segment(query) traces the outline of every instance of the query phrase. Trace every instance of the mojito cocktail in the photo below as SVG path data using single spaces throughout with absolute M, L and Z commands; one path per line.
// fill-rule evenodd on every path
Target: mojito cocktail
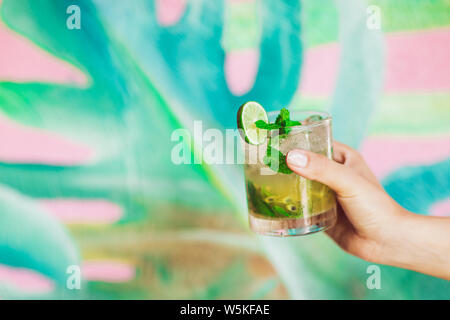
M 336 221 L 336 204 L 335 193 L 327 186 L 316 181 L 309 180 L 295 174 L 287 167 L 285 160 L 287 152 L 296 148 L 307 150 L 332 158 L 332 150 L 331 117 L 327 113 L 310 111 L 296 111 L 290 112 L 283 108 L 281 112 L 273 112 L 266 115 L 257 110 L 259 104 L 251 102 L 242 106 L 238 116 L 238 125 L 244 135 L 245 162 L 244 167 L 249 215 L 249 223 L 252 230 L 258 234 L 276 236 L 287 236 L 304 235 L 324 230 L 333 226 Z

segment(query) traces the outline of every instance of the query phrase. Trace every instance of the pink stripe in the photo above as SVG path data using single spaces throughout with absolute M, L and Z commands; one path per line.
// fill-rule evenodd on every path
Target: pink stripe
M 377 177 L 381 178 L 393 171 L 404 166 L 413 165 L 420 165 L 431 164 L 445 159 L 450 156 L 450 136 L 432 137 L 405 137 L 387 136 L 385 137 L 371 137 L 365 140 L 361 148 L 361 152 L 369 166 L 373 171 Z
M 393 33 L 385 35 L 386 47 L 387 52 L 386 63 L 385 91 L 389 93 L 395 92 L 424 91 L 428 92 L 450 90 L 450 28 L 425 31 Z M 311 48 L 305 51 L 301 80 L 299 87 L 301 94 L 316 96 L 327 96 L 332 95 L 337 77 L 340 55 L 339 43 L 332 43 Z
M 176 24 L 180 20 L 184 13 L 186 8 L 186 0 L 156 0 L 155 4 L 156 8 L 156 12 L 157 18 L 158 23 L 163 26 L 170 26 Z
M 432 31 L 404 32 L 392 34 L 386 37 L 387 45 L 387 52 L 388 56 L 386 70 L 387 70 L 385 86 L 386 90 L 393 92 L 424 90 L 428 92 L 433 91 L 437 91 L 450 89 L 450 28 L 431 30 Z
M 46 199 L 39 202 L 59 220 L 67 224 L 109 224 L 117 222 L 123 215 L 123 209 L 118 205 L 105 200 L 92 200 L 70 199 Z
M 25 82 L 44 82 L 74 85 L 84 87 L 88 86 L 88 79 L 85 74 L 70 64 L 53 56 L 35 45 L 27 39 L 19 35 L 8 29 L 4 24 L 0 22 L 0 41 L 1 45 L 0 56 L 0 81 Z
M 13 121 L 0 115 L 0 161 L 6 162 L 27 163 L 43 163 L 59 165 L 72 165 L 83 164 L 89 162 L 93 159 L 94 151 L 88 147 L 52 133 L 40 129 L 27 127 Z
M 445 199 L 434 204 L 433 205 L 430 209 L 430 214 L 434 216 L 446 216 L 450 217 L 450 198 Z
M 54 288 L 54 283 L 48 278 L 32 270 L 20 268 L 16 268 L 4 265 L 0 265 L 0 283 L 10 285 L 16 289 L 24 293 L 33 294 L 42 294 L 51 292 Z
M 259 51 L 255 49 L 245 49 L 243 50 L 227 52 L 225 59 L 225 75 L 228 86 L 231 92 L 236 96 L 240 96 L 248 92 L 253 87 L 258 69 L 259 65 L 260 55 Z
M 299 87 L 300 93 L 307 94 L 314 96 L 319 96 L 328 95 L 332 93 L 334 89 L 337 76 L 340 54 L 340 48 L 338 43 L 332 43 L 311 48 L 305 51 L 301 79 Z
M 116 261 L 102 260 L 97 261 L 88 261 L 84 262 L 82 270 L 82 274 L 84 279 L 92 281 L 97 281 L 117 283 L 128 282 L 132 280 L 136 277 L 136 272 L 134 267 L 130 264 L 122 262 Z

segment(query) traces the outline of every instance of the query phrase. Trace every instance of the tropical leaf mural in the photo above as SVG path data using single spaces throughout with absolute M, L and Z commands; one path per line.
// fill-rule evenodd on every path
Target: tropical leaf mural
M 300 239 L 276 239 L 253 236 L 247 229 L 244 184 L 239 165 L 175 165 L 171 159 L 174 130 L 187 129 L 194 140 L 187 145 L 192 158 L 201 152 L 202 138 L 194 135 L 194 122 L 201 119 L 203 128 L 234 129 L 236 109 L 245 101 L 257 100 L 271 111 L 290 104 L 292 108 L 325 109 L 333 113 L 335 138 L 360 149 L 389 192 L 402 205 L 421 214 L 449 214 L 449 130 L 448 97 L 450 88 L 448 60 L 449 18 L 447 1 L 413 1 L 419 17 L 402 23 L 406 1 L 377 3 L 383 12 L 383 32 L 366 28 L 367 6 L 373 2 L 352 1 L 184 0 L 86 1 L 0 0 L 0 298 L 89 298 L 188 299 L 357 298 L 442 298 L 450 287 L 445 281 L 403 270 L 382 266 L 383 290 L 368 290 L 366 285 L 368 263 L 343 253 L 323 234 Z M 396 64 L 413 47 L 424 44 L 439 53 L 434 62 L 425 58 L 427 50 L 408 56 L 406 67 Z M 81 15 L 81 29 L 69 29 L 66 24 L 70 5 L 78 5 Z M 67 288 L 71 265 L 81 267 L 82 282 L 79 290 Z M 406 78 L 401 74 L 413 64 L 420 71 Z

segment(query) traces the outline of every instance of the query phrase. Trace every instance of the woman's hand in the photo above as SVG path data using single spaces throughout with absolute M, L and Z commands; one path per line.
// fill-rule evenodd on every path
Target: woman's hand
M 384 190 L 359 153 L 346 145 L 336 142 L 333 146 L 334 152 L 334 162 L 324 156 L 308 151 L 295 149 L 288 153 L 286 162 L 290 169 L 303 177 L 326 184 L 336 192 L 338 204 L 338 218 L 336 226 L 327 231 L 328 235 L 342 248 L 346 251 L 365 260 L 377 263 L 387 264 L 410 269 L 450 279 L 450 218 L 427 217 L 414 214 L 406 210 L 396 203 Z M 419 234 L 423 239 L 418 239 Z M 431 242 L 433 248 L 429 247 Z

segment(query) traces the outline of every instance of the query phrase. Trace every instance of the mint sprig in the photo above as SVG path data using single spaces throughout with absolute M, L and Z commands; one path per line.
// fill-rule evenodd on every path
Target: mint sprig
M 263 120 L 259 120 L 255 122 L 256 127 L 260 129 L 271 130 L 279 130 L 278 143 L 280 143 L 282 139 L 286 138 L 288 133 L 292 130 L 290 127 L 297 126 L 301 125 L 301 122 L 297 121 L 290 120 L 290 112 L 286 108 L 282 108 L 274 123 L 267 123 Z M 269 137 L 266 155 L 263 160 L 264 163 L 272 169 L 273 161 L 278 161 L 278 168 L 277 172 L 281 173 L 288 174 L 292 173 L 292 170 L 290 170 L 286 163 L 286 156 L 280 151 L 272 146 L 272 141 Z
M 282 127 L 278 124 L 274 123 L 267 123 L 263 120 L 259 120 L 255 122 L 256 127 L 260 129 L 270 130 L 274 130 L 279 129 Z
M 260 129 L 271 130 L 281 129 L 280 130 L 280 134 L 285 134 L 290 132 L 290 128 L 289 127 L 297 126 L 301 125 L 301 122 L 297 121 L 290 120 L 290 115 L 289 111 L 285 108 L 284 108 L 280 110 L 280 114 L 277 117 L 274 123 L 267 123 L 263 120 L 259 120 L 255 122 L 256 127 Z
M 267 149 L 266 154 L 263 159 L 264 164 L 273 169 L 272 166 L 278 167 L 278 171 L 276 172 L 287 174 L 294 172 L 287 166 L 286 161 L 286 156 L 279 150 L 271 146 L 270 141 L 267 147 Z M 275 163 L 278 162 L 278 164 Z
M 300 125 L 302 124 L 298 121 L 294 121 L 290 120 L 290 111 L 285 108 L 281 108 L 280 113 L 277 117 L 274 124 L 278 124 L 281 128 L 280 129 L 280 134 L 288 134 L 291 130 L 292 129 L 288 127 Z

